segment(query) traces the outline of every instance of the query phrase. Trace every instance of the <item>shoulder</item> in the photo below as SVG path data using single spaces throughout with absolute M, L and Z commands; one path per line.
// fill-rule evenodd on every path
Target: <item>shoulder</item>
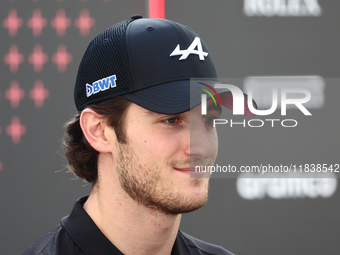
M 42 237 L 34 244 L 27 250 L 22 255 L 80 255 L 85 254 L 81 250 L 79 246 L 74 242 L 67 232 L 63 229 L 60 224 L 57 226 L 48 233 Z
M 193 254 L 212 255 L 234 255 L 234 254 L 223 248 L 223 247 L 206 242 L 191 236 L 181 231 L 179 231 L 179 233 L 185 240 Z

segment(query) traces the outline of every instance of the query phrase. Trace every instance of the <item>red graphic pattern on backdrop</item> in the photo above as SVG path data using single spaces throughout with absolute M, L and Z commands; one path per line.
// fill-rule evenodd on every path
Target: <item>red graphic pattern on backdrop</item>
M 87 9 L 83 9 L 80 13 L 79 17 L 76 21 L 75 19 L 75 25 L 78 29 L 79 28 L 81 36 L 85 37 L 86 35 L 87 37 L 90 32 L 90 29 L 95 25 L 95 21 L 94 19 L 90 17 L 89 11 Z
M 12 108 L 18 108 L 21 100 L 25 97 L 25 93 L 24 90 L 20 89 L 19 84 L 17 81 L 12 81 L 11 86 L 10 84 L 10 89 L 7 90 L 5 94 L 5 97 L 9 100 L 10 100 Z
M 71 19 L 67 18 L 65 12 L 65 10 L 61 9 L 57 11 L 56 16 L 51 22 L 51 26 L 56 29 L 56 32 L 59 37 L 63 37 L 65 35 L 66 31 L 66 29 L 70 26 L 72 22 Z
M 48 90 L 44 88 L 44 85 L 42 81 L 41 80 L 37 80 L 39 81 L 36 81 L 34 87 L 29 93 L 29 97 L 33 100 L 34 100 L 36 108 L 42 108 L 45 100 L 49 97 L 49 93 L 50 94 Z
M 16 116 L 14 116 L 10 125 L 8 127 L 7 125 L 6 132 L 7 134 L 12 137 L 12 141 L 14 144 L 18 144 L 22 138 L 20 137 L 26 133 L 26 127 L 20 123 L 20 119 Z
M 34 37 L 41 37 L 48 25 L 55 30 L 58 37 L 64 37 L 71 26 L 78 28 L 81 36 L 85 37 L 89 35 L 96 22 L 94 18 L 90 16 L 90 12 L 86 9 L 81 10 L 78 17 L 73 20 L 68 17 L 64 9 L 59 9 L 56 13 L 54 17 L 51 17 L 50 21 L 45 17 L 40 9 L 35 9 L 30 17 L 25 21 L 16 9 L 10 9 L 6 18 L 2 19 L 2 25 L 8 32 L 8 37 L 15 37 L 23 29 L 31 29 Z M 57 65 L 58 72 L 63 73 L 67 70 L 68 65 L 72 62 L 73 58 L 72 53 L 68 52 L 67 48 L 64 44 L 60 44 L 56 51 L 52 52 L 44 52 L 43 45 L 37 43 L 32 52 L 24 56 L 16 44 L 12 44 L 7 52 L 2 56 L 4 63 L 8 65 L 10 72 L 14 74 L 20 71 L 20 65 L 26 61 L 33 65 L 33 69 L 35 73 L 41 73 L 46 63 L 50 60 Z M 42 108 L 47 100 L 50 96 L 50 91 L 44 87 L 43 81 L 38 79 L 29 91 L 22 88 L 17 80 L 12 81 L 8 89 L 0 93 L 0 97 L 10 101 L 10 104 L 13 109 L 19 108 L 21 100 L 25 99 L 26 92 L 29 96 L 29 99 L 33 100 L 36 108 Z M 11 137 L 13 144 L 19 144 L 23 136 L 27 131 L 26 126 L 22 124 L 18 116 L 13 116 L 10 124 L 0 126 L 0 134 L 4 133 Z M 3 170 L 3 165 L 0 159 L 0 171 Z M 40 0 L 32 0 L 32 2 L 37 2 Z M 82 2 L 86 2 L 86 0 L 79 0 Z M 10 3 L 15 0 L 9 0 Z M 61 2 L 64 0 L 55 0 Z M 102 0 L 108 2 L 111 0 Z M 26 27 L 22 26 L 26 23 Z
M 45 53 L 44 53 L 41 45 L 36 45 L 34 49 L 32 54 L 29 56 L 28 60 L 34 67 L 35 72 L 41 72 L 43 68 L 43 66 L 48 60 L 48 55 Z
M 47 26 L 47 19 L 43 18 L 40 10 L 38 9 L 33 12 L 32 17 L 28 20 L 27 25 L 27 26 L 33 30 L 33 34 L 35 37 L 39 37 L 41 35 L 42 31 L 43 28 Z
M 60 73 L 65 72 L 67 68 L 67 65 L 72 61 L 73 57 L 70 53 L 68 53 L 65 45 L 60 45 L 57 50 L 57 52 L 53 55 L 52 59 L 53 63 L 55 63 L 57 66 Z
M 12 45 L 10 48 L 9 52 L 4 58 L 4 62 L 10 66 L 10 71 L 13 73 L 17 72 L 20 64 L 24 61 L 24 55 L 20 53 L 19 54 L 18 48 L 16 45 Z
M 22 26 L 23 22 L 23 20 L 17 16 L 17 11 L 14 9 L 10 11 L 7 18 L 3 21 L 3 27 L 8 29 L 9 33 L 9 36 L 12 37 L 16 36 L 19 27 L 20 28 Z

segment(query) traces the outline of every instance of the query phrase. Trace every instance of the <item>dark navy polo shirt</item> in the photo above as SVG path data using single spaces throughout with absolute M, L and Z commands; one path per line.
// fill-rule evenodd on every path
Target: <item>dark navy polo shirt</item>
M 39 240 L 22 255 L 85 255 L 123 255 L 105 236 L 95 224 L 93 221 L 83 208 L 83 206 L 88 197 L 84 197 L 77 200 L 70 215 L 65 217 L 61 220 L 60 224 Z M 171 254 L 172 255 L 181 255 L 185 254 L 192 255 L 233 255 L 233 254 L 221 247 L 197 239 L 179 230 Z

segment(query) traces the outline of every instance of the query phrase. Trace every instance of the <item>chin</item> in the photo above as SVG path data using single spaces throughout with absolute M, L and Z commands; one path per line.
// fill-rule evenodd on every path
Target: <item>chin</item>
M 173 201 L 172 206 L 169 206 L 165 212 L 172 214 L 177 214 L 188 213 L 196 210 L 204 206 L 206 203 L 208 199 L 208 189 L 207 185 L 203 185 L 207 187 L 204 187 L 200 184 L 199 187 L 194 187 L 191 189 L 187 189 L 186 192 L 181 192 L 181 195 L 177 196 L 177 201 Z M 197 178 L 195 181 L 199 181 Z

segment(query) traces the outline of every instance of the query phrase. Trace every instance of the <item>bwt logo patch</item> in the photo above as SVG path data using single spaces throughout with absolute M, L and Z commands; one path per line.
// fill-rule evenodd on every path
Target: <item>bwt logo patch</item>
M 107 77 L 99 80 L 95 82 L 91 85 L 87 83 L 86 86 L 86 93 L 87 97 L 89 97 L 94 94 L 98 93 L 98 92 L 107 90 L 107 89 L 116 87 L 116 75 L 112 75 L 112 76 Z

